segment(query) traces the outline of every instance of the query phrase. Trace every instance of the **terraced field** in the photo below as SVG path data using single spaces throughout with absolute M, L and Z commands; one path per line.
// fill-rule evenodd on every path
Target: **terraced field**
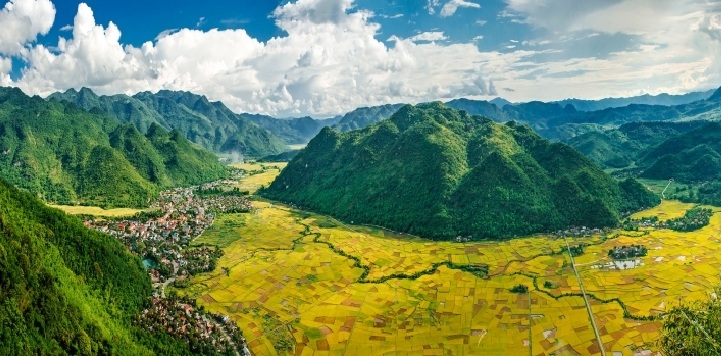
M 496 243 L 432 242 L 371 227 L 345 225 L 331 218 L 297 210 L 279 204 L 259 201 L 257 213 L 224 216 L 195 243 L 211 243 L 225 246 L 226 255 L 221 258 L 217 271 L 195 277 L 191 288 L 179 291 L 194 297 L 208 309 L 230 314 L 241 326 L 254 354 L 345 355 L 412 354 L 497 355 L 530 353 L 537 355 L 600 354 L 600 350 L 564 240 L 544 235 Z M 612 232 L 606 235 L 569 239 L 571 245 L 585 243 L 585 253 L 574 258 L 605 350 L 630 355 L 656 350 L 654 343 L 659 334 L 659 315 L 679 302 L 706 298 L 718 280 L 721 267 L 721 217 L 717 213 L 706 228 L 690 234 L 668 231 Z M 648 256 L 626 262 L 626 269 L 609 268 L 608 250 L 615 246 L 641 244 L 648 247 Z M 691 206 L 666 201 L 652 213 L 666 217 L 680 216 Z M 520 283 L 529 287 L 529 293 L 514 294 L 509 290 Z

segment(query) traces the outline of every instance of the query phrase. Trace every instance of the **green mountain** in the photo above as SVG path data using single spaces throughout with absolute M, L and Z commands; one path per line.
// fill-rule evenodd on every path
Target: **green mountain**
M 567 101 L 547 103 L 541 102 L 531 102 L 519 104 L 506 105 L 500 108 L 488 102 L 464 99 L 449 102 L 449 106 L 464 110 L 473 115 L 484 115 L 496 121 L 503 122 L 512 120 L 529 125 L 542 136 L 551 139 L 564 141 L 588 132 L 609 130 L 626 123 L 645 121 L 686 121 L 701 120 L 718 121 L 721 117 L 721 90 L 717 90 L 706 99 L 698 100 L 693 102 L 670 106 L 658 105 L 631 104 L 623 107 L 612 107 L 601 110 L 591 111 L 580 111 L 573 105 L 573 101 Z M 696 96 L 690 96 L 682 101 L 697 98 Z M 697 97 L 707 97 L 708 92 Z
M 163 354 L 189 354 L 188 346 L 164 334 L 150 334 L 132 325 L 132 317 L 140 311 L 152 290 L 149 279 L 138 258 L 128 254 L 123 246 L 111 237 L 86 229 L 80 220 L 65 215 L 58 210 L 49 208 L 30 194 L 21 192 L 0 180 L 0 326 L 0 355 L 33 354 L 135 354 L 140 355 Z
M 247 156 L 256 157 L 281 153 L 287 150 L 285 143 L 273 134 L 261 128 L 246 117 L 234 113 L 222 103 L 208 101 L 206 97 L 186 92 L 162 90 L 157 93 L 143 92 L 130 97 L 126 95 L 98 96 L 89 89 L 84 88 L 79 91 L 70 89 L 63 93 L 54 93 L 47 99 L 67 100 L 87 110 L 95 108 L 107 113 L 121 122 L 133 123 L 143 133 L 154 123 L 168 130 L 178 130 L 190 141 L 214 152 L 240 153 Z
M 264 115 L 250 114 L 240 114 L 240 116 L 247 118 L 259 126 L 271 132 L 279 137 L 286 143 L 290 145 L 305 144 L 309 142 L 323 127 L 335 124 L 338 120 L 333 118 L 320 120 L 314 119 L 310 117 L 279 119 Z
M 647 94 L 638 96 L 623 98 L 608 98 L 597 100 L 566 99 L 556 102 L 563 106 L 570 104 L 580 111 L 596 111 L 611 108 L 623 107 L 634 104 L 670 106 L 688 104 L 693 102 L 707 99 L 713 94 L 715 90 L 709 90 L 707 91 L 686 93 L 688 94 L 672 95 L 663 93 L 658 95 L 651 95 Z
M 669 138 L 649 152 L 642 160 L 642 165 L 647 168 L 642 172 L 641 177 L 652 179 L 672 179 L 682 182 L 702 182 L 721 179 L 721 123 L 713 122 L 684 134 Z
M 415 106 L 405 105 L 391 117 L 365 129 L 341 134 L 329 128 L 323 129 L 288 165 L 274 182 L 262 194 L 273 199 L 290 202 L 351 221 L 383 225 L 392 229 L 435 239 L 450 239 L 459 236 L 471 236 L 475 239 L 495 239 L 557 230 L 576 225 L 598 227 L 615 226 L 621 213 L 657 204 L 660 200 L 633 179 L 619 184 L 584 156 L 563 143 L 552 143 L 540 137 L 527 126 L 510 122 L 504 125 L 482 117 L 451 109 L 438 102 Z
M 623 168 L 635 164 L 650 150 L 667 139 L 687 132 L 707 124 L 707 121 L 669 122 L 657 122 L 635 122 L 624 124 L 616 129 L 604 131 L 593 131 L 572 138 L 565 142 L 604 167 L 617 168 Z
M 388 104 L 372 107 L 364 107 L 356 109 L 342 116 L 337 123 L 332 126 L 332 128 L 341 132 L 344 132 L 362 129 L 378 121 L 388 118 L 404 105 L 402 104 Z
M 224 177 L 227 171 L 213 155 L 191 145 L 183 136 L 176 132 L 168 133 L 157 125 L 151 124 L 148 135 L 143 135 L 133 125 L 120 123 L 98 109 L 87 112 L 70 103 L 55 100 L 45 101 L 38 97 L 28 97 L 18 89 L 0 88 L 0 176 L 12 184 L 37 194 L 47 201 L 62 203 L 77 203 L 108 206 L 143 206 L 159 189 L 174 186 L 191 185 Z

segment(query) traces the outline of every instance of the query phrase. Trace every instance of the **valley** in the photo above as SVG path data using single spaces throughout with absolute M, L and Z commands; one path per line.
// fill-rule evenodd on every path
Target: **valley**
M 489 355 L 526 354 L 532 345 L 532 354 L 596 354 L 600 351 L 579 282 L 573 269 L 564 237 L 540 235 L 501 242 L 434 242 L 377 228 L 344 223 L 332 218 L 255 197 L 253 213 L 222 215 L 193 245 L 218 245 L 225 251 L 215 270 L 191 277 L 189 287 L 174 290 L 193 299 L 212 312 L 230 315 L 242 330 L 253 354 L 347 355 L 362 354 L 482 354 Z M 573 246 L 575 266 L 583 283 L 600 339 L 607 353 L 619 352 L 623 355 L 641 355 L 658 349 L 662 315 L 680 303 L 706 299 L 713 287 L 719 283 L 721 216 L 715 213 L 707 226 L 690 234 L 644 227 L 641 231 L 610 230 L 568 238 L 569 246 Z M 665 220 L 682 216 L 695 205 L 666 200 L 658 207 L 635 214 L 632 218 L 655 216 Z M 648 249 L 647 256 L 614 262 L 608 255 L 609 250 L 638 244 Z M 519 284 L 528 287 L 529 293 L 512 293 Z

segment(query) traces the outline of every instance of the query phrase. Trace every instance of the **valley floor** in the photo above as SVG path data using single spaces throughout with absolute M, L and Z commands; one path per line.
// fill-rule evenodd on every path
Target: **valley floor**
M 218 244 L 226 251 L 214 271 L 193 277 L 190 287 L 178 291 L 194 298 L 208 310 L 230 315 L 243 331 L 253 354 L 347 355 L 410 354 L 499 355 L 600 354 L 600 348 L 563 238 L 539 236 L 502 242 L 475 243 L 433 242 L 369 227 L 348 226 L 330 218 L 266 201 L 255 201 L 256 213 L 224 215 L 195 243 Z M 585 244 L 585 253 L 575 258 L 576 267 L 582 280 L 604 350 L 629 355 L 654 353 L 661 323 L 658 316 L 680 302 L 705 299 L 718 282 L 721 265 L 721 215 L 715 214 L 707 227 L 689 234 L 657 229 L 634 232 L 615 231 L 609 234 L 569 239 L 571 245 Z M 639 244 L 648 247 L 648 256 L 615 263 L 607 257 L 610 248 Z M 652 213 L 680 216 L 693 205 L 666 201 Z M 514 294 L 509 290 L 520 283 L 529 287 L 529 293 Z

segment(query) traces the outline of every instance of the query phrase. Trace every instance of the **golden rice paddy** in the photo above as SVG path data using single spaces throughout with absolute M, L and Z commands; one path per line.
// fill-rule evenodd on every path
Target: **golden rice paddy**
M 264 186 L 268 186 L 277 176 L 280 172 L 287 164 L 287 162 L 279 162 L 275 163 L 247 163 L 230 165 L 233 167 L 246 170 L 249 174 L 241 180 L 237 187 L 242 191 L 249 191 L 252 195 L 259 189 Z
M 192 296 L 207 309 L 230 315 L 242 329 L 253 353 L 260 355 L 290 354 L 303 355 L 520 355 L 554 355 L 601 354 L 563 239 L 539 236 L 502 242 L 471 243 L 433 242 L 376 228 L 345 225 L 333 219 L 268 202 L 255 202 L 260 209 L 255 213 L 222 216 L 196 243 L 211 243 L 223 246 L 225 252 L 216 271 L 193 277 L 192 286 L 179 292 Z M 607 235 L 568 239 L 571 244 L 586 243 L 585 253 L 575 259 L 605 351 L 631 355 L 646 350 L 655 351 L 661 323 L 656 317 L 680 302 L 706 298 L 718 282 L 721 263 L 721 215 L 716 214 L 707 228 L 689 234 L 666 230 L 634 232 L 615 231 Z M 628 261 L 625 269 L 609 269 L 607 251 L 617 245 L 642 244 L 648 248 L 648 256 Z M 680 216 L 693 205 L 664 200 L 663 205 L 636 216 L 657 215 L 663 219 Z M 482 277 L 456 268 L 463 265 L 488 265 L 488 276 Z M 509 290 L 520 283 L 529 287 L 530 293 L 515 294 Z
M 104 209 L 100 207 L 92 206 L 82 206 L 60 205 L 47 204 L 51 207 L 59 209 L 68 214 L 77 215 L 89 215 L 105 217 L 118 217 L 131 216 L 146 210 L 127 208 Z

